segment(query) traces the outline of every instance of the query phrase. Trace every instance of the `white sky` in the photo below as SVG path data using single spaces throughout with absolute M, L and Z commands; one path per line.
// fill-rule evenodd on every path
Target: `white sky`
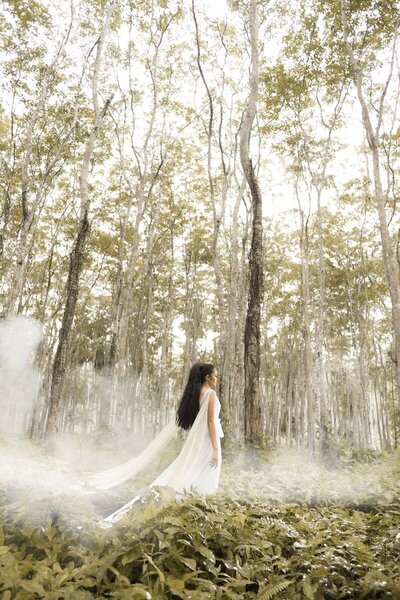
M 294 195 L 293 186 L 288 183 L 283 161 L 277 156 L 268 154 L 268 158 L 264 158 L 260 171 L 260 179 L 263 197 L 263 212 L 266 218 L 278 218 L 289 210 L 298 208 L 297 200 Z M 327 171 L 335 174 L 335 179 L 339 184 L 344 183 L 349 179 L 349 170 L 353 171 L 353 177 L 364 171 L 363 158 L 358 154 L 357 150 L 363 142 L 363 128 L 361 120 L 361 113 L 357 99 L 354 97 L 346 109 L 348 117 L 348 124 L 341 128 L 338 134 L 340 142 L 344 147 L 337 154 L 333 163 Z M 223 18 L 231 12 L 226 0 L 195 0 L 195 6 L 199 13 L 204 11 L 210 18 Z M 186 6 L 191 7 L 193 0 L 183 0 Z M 327 201 L 332 195 L 332 191 L 327 191 L 326 196 Z M 271 40 L 266 48 L 271 52 Z M 308 199 L 304 199 L 305 205 L 308 203 Z M 203 38 L 205 32 L 201 31 Z
M 260 172 L 260 181 L 262 189 L 264 204 L 264 216 L 273 217 L 292 208 L 297 208 L 297 203 L 295 199 L 292 186 L 288 184 L 283 161 L 278 157 L 269 153 L 263 159 Z M 349 117 L 347 125 L 340 130 L 340 139 L 345 146 L 337 155 L 332 166 L 328 170 L 335 174 L 335 178 L 338 183 L 343 183 L 349 179 L 349 172 L 353 176 L 357 176 L 364 172 L 363 157 L 358 154 L 356 150 L 363 142 L 363 136 L 358 101 L 354 100 L 353 106 L 349 105 L 347 109 Z M 204 40 L 207 34 L 200 14 L 204 12 L 210 17 L 221 18 L 232 13 L 228 7 L 226 0 L 196 0 L 195 5 L 199 15 L 200 34 Z M 183 0 L 186 7 L 191 7 L 191 0 Z M 74 51 L 78 54 L 81 50 L 77 47 Z M 61 7 L 57 5 L 57 11 Z M 69 52 L 73 51 L 70 46 Z M 183 37 L 188 34 L 183 33 Z M 254 142 L 252 146 L 254 152 Z M 270 43 L 268 49 L 270 52 Z

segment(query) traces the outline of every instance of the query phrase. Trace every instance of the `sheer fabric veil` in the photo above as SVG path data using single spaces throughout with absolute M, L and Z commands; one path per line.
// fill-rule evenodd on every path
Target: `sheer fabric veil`
M 177 494 L 183 494 L 191 489 L 201 494 L 213 493 L 218 487 L 221 465 L 221 456 L 215 469 L 209 465 L 212 451 L 212 445 L 208 430 L 208 420 L 209 388 L 200 399 L 200 410 L 190 430 L 186 440 L 177 458 L 151 483 L 149 487 L 158 486 L 168 486 L 174 489 Z M 86 482 L 91 486 L 100 489 L 107 489 L 117 485 L 138 474 L 160 455 L 168 443 L 176 436 L 179 429 L 174 420 L 167 425 L 138 456 L 122 464 L 87 477 Z M 122 507 L 107 517 L 105 521 L 110 524 L 122 518 L 133 504 L 139 499 L 140 495 L 135 497 Z M 217 398 L 217 430 L 219 437 L 223 437 L 222 429 L 219 420 L 220 404 Z
M 144 449 L 140 454 L 126 462 L 111 468 L 86 477 L 85 481 L 89 486 L 104 490 L 116 486 L 133 477 L 142 471 L 150 464 L 159 457 L 169 442 L 175 438 L 179 429 L 175 422 L 175 418 L 169 422 L 149 444 Z

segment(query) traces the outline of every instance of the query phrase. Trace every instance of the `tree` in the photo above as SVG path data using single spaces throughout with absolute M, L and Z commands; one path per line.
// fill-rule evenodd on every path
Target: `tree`
M 93 126 L 87 141 L 79 175 L 80 207 L 80 216 L 76 236 L 70 257 L 68 277 L 66 287 L 66 300 L 60 332 L 52 370 L 48 415 L 46 426 L 46 435 L 57 430 L 60 405 L 69 355 L 69 346 L 71 331 L 74 319 L 79 290 L 79 279 L 85 254 L 85 250 L 89 227 L 90 195 L 88 185 L 90 164 L 101 123 L 110 105 L 112 98 L 108 98 L 100 109 L 98 83 L 104 44 L 109 30 L 111 18 L 115 7 L 115 1 L 111 0 L 108 5 L 100 36 L 95 44 L 96 50 L 92 82 L 92 95 L 94 114 Z
M 244 343 L 245 379 L 245 436 L 251 443 L 260 443 L 262 438 L 261 402 L 260 395 L 260 333 L 261 311 L 263 291 L 263 267 L 262 263 L 263 251 L 262 197 L 254 166 L 249 155 L 249 149 L 252 126 L 257 108 L 259 77 L 259 53 L 258 42 L 259 22 L 257 12 L 257 0 L 251 0 L 249 11 L 249 19 L 251 55 L 250 93 L 247 107 L 244 116 L 240 136 L 240 156 L 242 168 L 251 194 L 253 213 L 251 247 L 249 259 L 249 291 Z
M 372 157 L 374 187 L 376 205 L 379 219 L 382 247 L 382 254 L 386 279 L 391 301 L 393 333 L 393 347 L 392 358 L 395 370 L 398 401 L 400 403 L 400 272 L 397 257 L 396 242 L 391 239 L 386 212 L 386 201 L 383 189 L 381 173 L 381 145 L 380 138 L 383 119 L 384 104 L 390 82 L 393 75 L 396 53 L 398 34 L 398 28 L 400 24 L 400 14 L 398 6 L 394 3 L 389 3 L 391 9 L 388 15 L 388 7 L 383 7 L 382 18 L 382 30 L 383 38 L 386 42 L 388 35 L 392 37 L 392 50 L 388 75 L 378 97 L 378 106 L 375 124 L 374 128 L 371 112 L 366 99 L 364 87 L 365 81 L 365 58 L 357 58 L 350 39 L 348 9 L 346 1 L 341 0 L 340 5 L 344 44 L 350 62 L 350 66 L 354 74 L 358 100 L 361 107 L 362 119 Z M 366 9 L 371 11 L 370 21 L 375 18 L 373 14 L 375 7 L 371 5 Z M 365 17 L 369 18 L 368 12 Z

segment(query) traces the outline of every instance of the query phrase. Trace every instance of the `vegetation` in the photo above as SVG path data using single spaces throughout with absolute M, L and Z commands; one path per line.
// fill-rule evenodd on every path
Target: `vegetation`
M 280 598 L 286 600 L 352 598 L 400 598 L 399 574 L 400 299 L 399 220 L 400 101 L 399 46 L 400 5 L 398 0 L 86 0 L 2 0 L 0 11 L 0 428 L 4 450 L 0 472 L 0 594 L 5 600 L 111 598 Z M 71 489 L 73 477 L 68 455 L 81 462 L 86 440 L 94 443 L 98 460 L 86 468 L 103 468 L 131 456 L 172 418 L 191 365 L 202 360 L 217 366 L 225 436 L 223 481 L 217 496 L 173 501 L 168 491 L 146 492 L 125 521 L 108 530 L 101 527 L 101 519 L 146 487 L 147 477 L 93 497 Z M 14 453 L 5 452 L 14 436 L 20 441 Z
M 0 397 L 7 418 L 2 431 L 22 430 L 38 442 L 55 431 L 157 431 L 172 415 L 192 362 L 214 360 L 218 368 L 225 427 L 234 443 L 270 436 L 275 442 L 308 446 L 311 452 L 345 443 L 361 447 L 396 448 L 400 429 L 400 363 L 398 233 L 399 92 L 397 34 L 400 16 L 398 2 L 338 0 L 225 2 L 147 1 L 80 0 L 73 3 L 7 0 L 1 4 L 0 199 L 0 299 L 2 316 L 24 315 L 38 320 L 45 333 L 35 362 L 43 381 L 24 409 L 16 412 L 11 394 Z
M 111 528 L 104 529 L 99 526 L 99 513 L 106 514 L 132 494 L 133 485 L 97 496 L 90 504 L 86 499 L 55 492 L 45 501 L 43 492 L 30 493 L 29 506 L 21 490 L 9 488 L 1 493 L 0 586 L 2 598 L 18 600 L 40 598 L 56 599 L 115 598 L 124 599 L 199 598 L 279 598 L 283 599 L 396 598 L 400 595 L 399 453 L 384 456 L 368 453 L 355 455 L 345 450 L 335 466 L 327 468 L 292 454 L 272 454 L 268 460 L 259 456 L 240 457 L 241 474 L 238 478 L 238 462 L 225 462 L 221 489 L 216 495 L 203 498 L 190 496 L 182 501 L 173 501 L 168 488 L 146 493 L 126 518 Z

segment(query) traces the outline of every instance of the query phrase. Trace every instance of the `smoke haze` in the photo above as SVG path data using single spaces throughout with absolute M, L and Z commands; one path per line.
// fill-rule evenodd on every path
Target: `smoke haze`
M 18 315 L 0 322 L 0 433 L 2 437 L 0 464 L 0 483 L 15 498 L 23 498 L 30 506 L 34 496 L 39 498 L 38 502 L 43 515 L 55 498 L 67 498 L 68 509 L 80 514 L 91 507 L 91 499 L 73 486 L 74 482 L 86 471 L 96 472 L 132 458 L 150 440 L 131 432 L 80 434 L 63 433 L 56 438 L 52 455 L 47 454 L 44 448 L 20 439 L 25 433 L 26 421 L 40 387 L 41 377 L 34 365 L 34 353 L 42 338 L 42 328 L 38 322 Z M 310 461 L 306 454 L 296 450 L 282 449 L 267 460 L 258 460 L 254 457 L 238 452 L 236 458 L 224 458 L 220 494 L 232 497 L 245 498 L 252 494 L 263 502 L 310 502 L 321 504 L 336 502 L 366 501 L 378 502 L 386 493 L 390 499 L 389 483 L 392 479 L 394 471 L 390 463 L 384 464 L 359 465 L 352 468 L 328 468 L 316 461 Z M 99 498 L 110 504 L 110 512 L 126 502 L 138 492 L 129 482 L 128 487 L 100 493 Z M 92 387 L 91 392 L 109 395 L 111 383 L 105 378 L 98 378 Z M 143 486 L 159 474 L 146 472 L 143 476 Z M 163 458 L 175 458 L 178 450 L 171 448 L 171 454 Z M 122 399 L 129 400 L 129 390 L 122 390 Z M 101 512 L 107 514 L 105 507 Z
M 34 353 L 42 338 L 42 326 L 36 321 L 23 316 L 16 316 L 7 318 L 0 322 L 0 409 L 1 413 L 0 428 L 0 435 L 23 437 L 27 415 L 31 410 L 40 385 L 41 378 L 38 370 L 33 367 Z

